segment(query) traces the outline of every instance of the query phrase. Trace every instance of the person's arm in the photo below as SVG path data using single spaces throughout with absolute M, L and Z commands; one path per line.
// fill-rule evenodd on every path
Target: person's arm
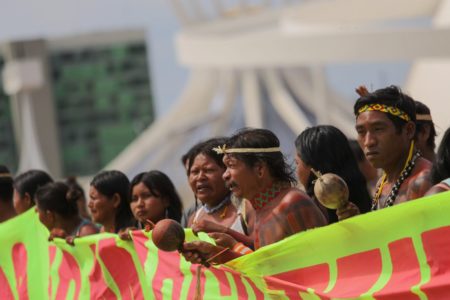
M 183 249 L 181 252 L 187 261 L 197 264 L 202 264 L 208 267 L 211 263 L 214 264 L 222 264 L 241 256 L 240 254 L 231 250 L 231 249 L 218 246 L 202 241 L 195 241 L 183 244 Z
M 139 230 L 135 227 L 128 227 L 126 228 L 120 229 L 118 233 L 119 238 L 123 240 L 131 240 L 131 237 L 130 232 L 134 230 Z
M 430 174 L 430 170 L 426 169 L 417 174 L 414 178 L 411 178 L 411 181 L 408 187 L 407 194 L 407 201 L 423 197 L 429 189 L 433 186 L 431 182 Z
M 341 221 L 354 216 L 360 214 L 360 211 L 357 205 L 352 202 L 348 201 L 344 206 L 340 207 L 336 210 L 336 214 L 338 217 L 339 221 Z
M 450 187 L 447 186 L 443 183 L 438 183 L 429 189 L 425 194 L 425 196 L 427 196 L 437 194 L 443 192 L 449 191 L 450 189 Z
M 290 191 L 284 198 L 280 206 L 279 215 L 283 215 L 289 229 L 292 234 L 309 229 L 322 226 L 327 225 L 327 220 L 315 203 L 305 194 L 299 191 Z
M 95 234 L 97 234 L 99 231 L 98 227 L 97 227 L 93 224 L 86 224 L 80 228 L 78 236 L 80 237 Z
M 192 225 L 192 229 L 195 234 L 198 232 L 203 232 L 210 233 L 214 232 L 225 233 L 231 236 L 232 237 L 236 240 L 250 247 L 253 247 L 253 238 L 251 237 L 224 226 L 208 220 L 203 220 L 203 219 Z

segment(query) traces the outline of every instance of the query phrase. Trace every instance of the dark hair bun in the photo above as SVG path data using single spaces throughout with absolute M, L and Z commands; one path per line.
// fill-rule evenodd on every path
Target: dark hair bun
M 69 202 L 75 202 L 82 197 L 82 196 L 81 192 L 77 189 L 70 187 L 67 192 L 66 196 L 66 200 Z

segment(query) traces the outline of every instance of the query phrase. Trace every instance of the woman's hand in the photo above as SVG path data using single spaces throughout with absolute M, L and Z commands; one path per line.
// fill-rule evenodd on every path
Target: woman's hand
M 63 229 L 59 228 L 55 228 L 51 230 L 50 235 L 48 239 L 49 241 L 53 241 L 54 238 L 60 238 L 64 239 L 66 238 L 68 234 Z
M 209 263 L 207 263 L 207 260 L 212 257 L 216 254 L 220 252 L 222 249 L 212 244 L 202 241 L 193 241 L 195 242 L 184 243 L 181 253 L 187 261 L 196 264 L 202 264 L 209 267 Z
M 192 225 L 192 230 L 196 236 L 198 232 L 204 232 L 208 233 L 213 232 L 219 232 L 224 233 L 227 231 L 227 227 L 221 225 L 211 221 L 207 220 L 199 220 Z
M 339 221 L 341 221 L 354 216 L 360 214 L 359 208 L 352 202 L 347 202 L 344 206 L 337 209 L 336 211 Z
M 202 241 L 195 241 L 188 243 L 184 243 L 181 252 L 187 261 L 197 264 L 202 264 L 207 267 L 209 267 L 211 262 L 211 264 L 223 264 L 242 255 L 235 252 L 226 247 L 216 246 L 212 244 Z
M 128 240 L 128 241 L 132 239 L 131 236 L 130 232 L 134 230 L 137 230 L 137 228 L 133 227 L 129 227 L 119 230 L 118 235 L 120 239 L 124 240 Z
M 74 241 L 76 237 L 77 236 L 68 236 L 66 237 L 66 241 L 69 245 L 73 246 L 75 245 Z
M 233 248 L 237 242 L 233 237 L 225 233 L 217 232 L 212 232 L 214 233 L 209 233 L 208 236 L 215 240 L 216 244 L 217 245 L 226 248 L 233 249 Z

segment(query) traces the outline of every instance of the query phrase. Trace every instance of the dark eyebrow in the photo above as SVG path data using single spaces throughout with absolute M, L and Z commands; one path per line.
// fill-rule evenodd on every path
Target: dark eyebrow
M 384 121 L 375 121 L 375 122 L 368 124 L 371 126 L 378 126 L 383 125 L 381 126 L 385 126 L 388 124 Z
M 386 126 L 388 125 L 386 121 L 378 120 L 376 121 L 374 121 L 368 124 L 369 127 L 380 126 L 380 125 L 382 126 Z M 360 129 L 364 127 L 364 125 L 358 124 L 356 124 L 355 127 L 356 130 Z

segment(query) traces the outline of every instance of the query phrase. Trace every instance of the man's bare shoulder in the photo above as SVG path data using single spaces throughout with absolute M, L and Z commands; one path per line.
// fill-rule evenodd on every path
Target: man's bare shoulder
M 414 169 L 413 170 L 408 181 L 408 190 L 407 192 L 408 200 L 419 198 L 424 196 L 426 192 L 430 189 L 432 185 L 431 180 L 431 173 L 432 163 L 427 160 L 423 158 L 419 158 Z
M 423 172 L 430 171 L 433 165 L 430 161 L 422 157 L 421 157 L 417 159 L 415 169 L 414 167 L 413 173 L 418 173 Z
M 279 209 L 285 209 L 289 210 L 289 209 L 307 206 L 316 206 L 315 204 L 309 196 L 304 192 L 297 188 L 293 187 L 292 187 L 287 191 L 285 193 L 280 200 L 279 205 Z

